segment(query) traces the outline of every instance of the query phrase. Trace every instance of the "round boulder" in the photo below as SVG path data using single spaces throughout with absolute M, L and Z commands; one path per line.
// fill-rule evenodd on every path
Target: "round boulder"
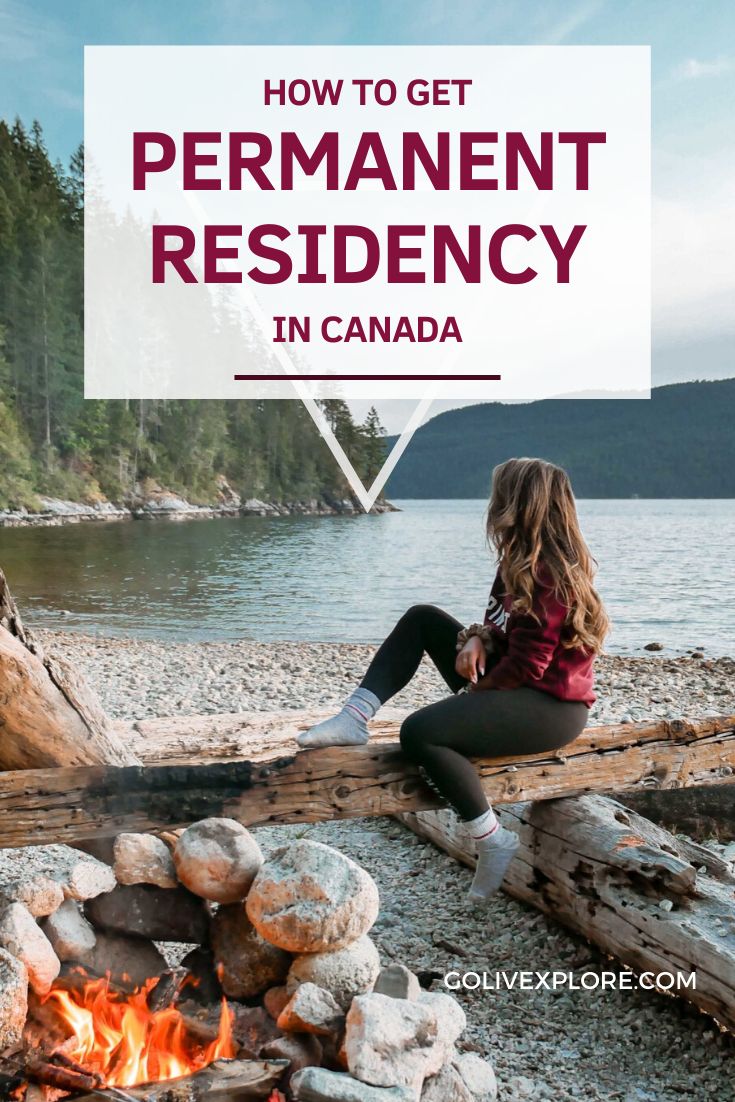
M 262 938 L 249 920 L 241 903 L 220 906 L 212 920 L 211 929 L 212 946 L 215 965 L 224 993 L 232 998 L 251 998 L 276 985 L 282 984 L 288 972 L 291 962 L 291 955 Z
M 341 949 L 361 938 L 372 926 L 378 914 L 379 898 L 377 886 L 368 873 L 353 861 L 332 847 L 302 838 L 292 845 L 276 850 L 259 871 L 246 900 L 246 909 L 249 918 L 262 937 L 283 949 L 296 953 L 316 953 Z
M 302 983 L 312 983 L 329 992 L 344 1011 L 348 1010 L 354 996 L 363 994 L 372 989 L 380 970 L 380 960 L 377 948 L 368 936 L 364 935 L 354 943 L 336 951 L 301 954 L 294 959 L 287 978 L 288 993 L 293 993 Z
M 149 884 L 164 888 L 174 888 L 178 885 L 171 853 L 164 841 L 154 835 L 141 833 L 122 833 L 115 839 L 113 851 L 113 869 L 118 883 L 126 885 Z
M 234 820 L 223 818 L 209 818 L 195 823 L 184 831 L 178 839 L 173 856 L 178 880 L 192 892 L 205 899 L 220 903 L 236 903 L 246 896 L 263 861 L 261 850 L 251 834 L 240 824 Z
M 495 1102 L 498 1092 L 495 1074 L 492 1066 L 478 1055 L 470 1052 L 456 1056 L 451 1064 L 459 1074 L 472 1097 L 473 1102 Z

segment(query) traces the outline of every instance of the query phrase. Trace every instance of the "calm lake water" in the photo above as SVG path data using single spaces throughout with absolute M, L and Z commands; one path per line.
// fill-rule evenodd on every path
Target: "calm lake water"
M 483 538 L 483 501 L 398 501 L 401 512 L 376 517 L 246 518 L 183 522 L 149 521 L 84 524 L 60 528 L 0 529 L 0 561 L 30 625 L 92 633 L 181 641 L 236 639 L 375 642 L 383 637 L 404 609 L 415 602 L 436 602 L 466 622 L 481 618 L 493 571 Z M 608 650 L 634 654 L 650 641 L 662 642 L 670 654 L 702 647 L 708 655 L 735 655 L 734 583 L 735 501 L 624 501 L 581 501 L 580 510 L 585 535 L 600 565 L 598 580 L 615 624 Z

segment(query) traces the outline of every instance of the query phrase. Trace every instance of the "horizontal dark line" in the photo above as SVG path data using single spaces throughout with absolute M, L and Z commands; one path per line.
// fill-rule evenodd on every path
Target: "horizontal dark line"
M 301 381 L 416 381 L 469 381 L 473 380 L 486 381 L 500 381 L 502 376 L 498 374 L 490 375 L 417 375 L 413 374 L 401 375 L 389 374 L 367 375 L 353 375 L 343 376 L 339 375 L 289 374 L 276 374 L 272 375 L 260 374 L 247 375 L 243 374 L 237 374 L 233 377 L 235 381 L 255 381 L 259 380 L 268 381 L 288 380 Z

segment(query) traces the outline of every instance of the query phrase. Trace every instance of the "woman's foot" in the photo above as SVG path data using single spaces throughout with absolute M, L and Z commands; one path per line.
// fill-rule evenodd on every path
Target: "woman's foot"
M 473 903 L 484 902 L 500 888 L 506 872 L 520 845 L 519 835 L 499 825 L 490 836 L 477 842 L 478 858 L 477 867 L 469 895 L 470 899 Z
M 381 704 L 379 698 L 367 689 L 358 688 L 348 699 L 338 714 L 297 735 L 297 742 L 303 748 L 312 748 L 341 745 L 365 745 L 369 740 L 368 721 L 373 718 Z

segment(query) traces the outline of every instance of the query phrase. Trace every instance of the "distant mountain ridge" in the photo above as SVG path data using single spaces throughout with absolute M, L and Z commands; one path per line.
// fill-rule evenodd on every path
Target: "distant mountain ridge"
M 512 456 L 541 456 L 568 469 L 577 495 L 584 498 L 735 498 L 735 378 L 725 380 L 688 382 L 653 388 L 651 400 L 548 400 L 525 404 L 488 403 L 445 412 L 419 428 L 387 484 L 389 498 L 481 498 L 487 496 L 492 467 Z

